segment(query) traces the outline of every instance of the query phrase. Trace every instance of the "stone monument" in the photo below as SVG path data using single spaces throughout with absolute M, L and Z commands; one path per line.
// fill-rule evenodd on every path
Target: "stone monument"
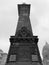
M 26 4 L 25 3 L 21 4 L 18 4 L 18 15 L 19 15 L 17 27 L 15 34 L 15 35 L 10 37 L 10 44 L 11 42 L 10 47 L 7 58 L 6 65 L 42 65 L 42 61 L 40 55 L 37 42 L 38 42 L 38 36 L 34 36 L 32 30 L 30 20 L 30 4 Z

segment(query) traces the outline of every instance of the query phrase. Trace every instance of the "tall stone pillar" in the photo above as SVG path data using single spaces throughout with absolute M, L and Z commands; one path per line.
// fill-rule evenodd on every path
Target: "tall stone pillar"
M 26 3 L 22 4 L 18 4 L 18 17 L 19 15 L 17 27 L 15 34 L 15 35 L 10 37 L 10 44 L 11 42 L 10 47 L 7 58 L 6 65 L 42 65 L 42 63 L 39 51 L 38 46 L 37 42 L 38 44 L 38 36 L 34 36 L 32 30 L 30 20 L 30 4 L 24 4 Z

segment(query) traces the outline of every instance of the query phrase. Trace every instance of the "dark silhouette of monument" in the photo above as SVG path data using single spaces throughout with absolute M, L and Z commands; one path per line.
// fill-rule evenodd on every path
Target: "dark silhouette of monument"
M 10 43 L 11 43 L 10 47 L 7 58 L 6 65 L 42 65 L 42 61 L 40 55 L 37 42 L 38 42 L 38 36 L 34 36 L 32 30 L 30 22 L 30 4 L 24 4 L 26 3 L 22 4 L 18 4 L 18 13 L 19 17 L 17 27 L 15 34 L 15 35 L 10 37 Z

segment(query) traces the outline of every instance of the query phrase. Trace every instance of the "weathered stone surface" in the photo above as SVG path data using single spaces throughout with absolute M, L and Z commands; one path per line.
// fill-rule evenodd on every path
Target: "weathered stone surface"
M 6 64 L 9 65 L 42 65 L 40 63 L 36 62 L 17 62 L 13 63 L 14 62 Z
M 10 41 L 11 43 L 8 55 L 6 65 L 38 65 L 42 64 L 41 61 L 40 55 L 39 52 L 37 43 L 38 41 L 38 37 L 37 36 L 33 36 L 32 29 L 31 27 L 29 15 L 30 15 L 30 3 L 29 5 L 27 4 L 20 4 L 22 5 L 18 5 L 18 7 L 19 13 L 18 11 L 19 15 L 18 23 L 17 28 L 15 34 L 15 36 L 11 36 Z

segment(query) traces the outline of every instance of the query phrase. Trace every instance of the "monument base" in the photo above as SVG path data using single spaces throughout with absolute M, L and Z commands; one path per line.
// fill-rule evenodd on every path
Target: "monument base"
M 5 65 L 42 65 L 38 62 L 14 62 L 16 63 L 12 62 L 10 62 Z

